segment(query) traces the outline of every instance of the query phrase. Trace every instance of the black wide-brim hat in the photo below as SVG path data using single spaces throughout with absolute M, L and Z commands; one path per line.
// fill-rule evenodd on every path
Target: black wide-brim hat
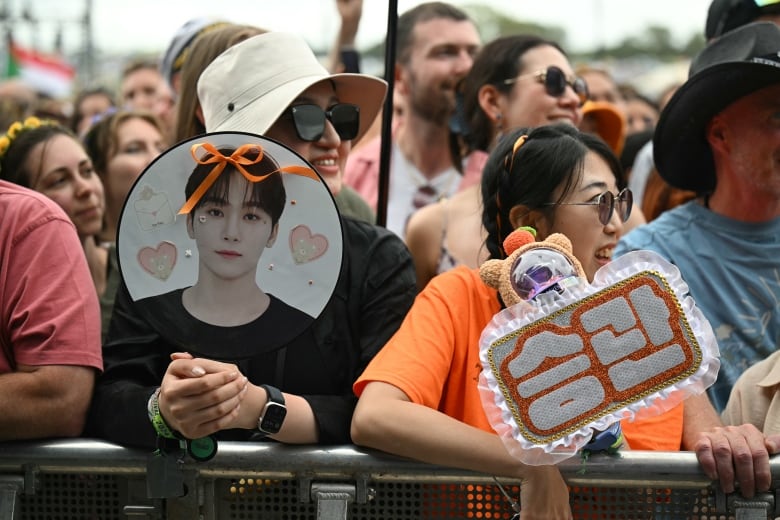
M 655 164 L 662 178 L 674 187 L 699 193 L 707 193 L 713 190 L 716 182 L 712 152 L 705 136 L 705 128 L 710 120 L 733 102 L 762 88 L 780 83 L 780 26 L 767 22 L 759 22 L 746 25 L 726 33 L 709 45 L 695 57 L 690 68 L 689 79 L 677 90 L 664 109 L 657 124 L 653 141 Z

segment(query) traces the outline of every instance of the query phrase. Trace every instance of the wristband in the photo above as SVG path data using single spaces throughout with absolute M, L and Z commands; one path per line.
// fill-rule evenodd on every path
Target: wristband
M 159 407 L 159 400 L 160 388 L 158 387 L 149 399 L 147 406 L 147 411 L 151 422 L 158 436 L 169 439 L 177 439 L 178 437 L 167 424 L 161 414 Z
M 169 427 L 160 413 L 159 404 L 159 396 L 161 389 L 157 388 L 150 398 L 147 404 L 147 411 L 151 422 L 158 436 L 158 449 L 161 449 L 161 445 L 165 445 L 167 440 L 172 440 L 177 442 L 162 449 L 165 451 L 176 449 L 186 449 L 187 453 L 194 459 L 199 462 L 208 461 L 216 455 L 218 443 L 216 437 L 212 435 L 198 439 L 187 439 L 177 432 Z

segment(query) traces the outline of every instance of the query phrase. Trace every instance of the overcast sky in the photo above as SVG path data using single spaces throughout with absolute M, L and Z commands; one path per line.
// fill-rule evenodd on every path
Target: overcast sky
M 92 3 L 94 43 L 99 50 L 113 53 L 162 52 L 177 29 L 187 20 L 199 16 L 209 16 L 256 25 L 269 29 L 301 33 L 314 48 L 326 48 L 334 37 L 338 26 L 338 17 L 333 0 L 0 0 L 14 18 L 19 18 L 27 5 L 32 16 L 40 20 L 35 34 L 25 22 L 16 22 L 14 30 L 17 39 L 29 45 L 34 44 L 43 50 L 52 49 L 56 27 L 62 27 L 65 51 L 71 53 L 82 46 L 82 37 L 78 20 L 82 18 L 87 4 Z M 668 27 L 676 41 L 686 41 L 691 35 L 702 32 L 710 0 L 450 0 L 455 5 L 487 4 L 520 20 L 558 26 L 566 30 L 570 51 L 587 50 L 602 44 L 613 44 L 632 34 L 641 34 L 648 25 L 660 25 Z M 364 0 L 364 11 L 358 38 L 358 47 L 370 46 L 384 39 L 388 9 L 387 0 Z M 398 0 L 399 13 L 417 4 L 421 0 Z

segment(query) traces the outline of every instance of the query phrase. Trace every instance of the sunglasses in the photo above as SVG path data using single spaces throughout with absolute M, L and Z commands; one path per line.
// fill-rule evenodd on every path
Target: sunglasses
M 616 208 L 618 215 L 622 222 L 626 222 L 630 216 L 633 205 L 633 195 L 630 189 L 624 188 L 616 197 L 611 191 L 606 191 L 600 194 L 596 201 L 584 202 L 571 202 L 567 203 L 561 202 L 544 204 L 545 206 L 566 205 L 591 205 L 598 206 L 598 213 L 600 223 L 605 226 L 609 223 Z
M 423 207 L 438 201 L 441 197 L 434 187 L 427 185 L 425 185 L 418 188 L 413 197 L 412 204 L 415 209 L 420 209 Z
M 579 77 L 568 78 L 564 72 L 557 66 L 550 66 L 545 70 L 538 71 L 531 73 L 521 75 L 515 78 L 504 80 L 503 84 L 510 84 L 527 77 L 533 77 L 543 84 L 548 95 L 555 97 L 560 97 L 564 95 L 567 85 L 571 87 L 577 95 L 582 106 L 589 98 L 589 93 L 587 84 L 583 78 Z
M 315 142 L 320 140 L 324 134 L 326 120 L 330 121 L 339 136 L 343 140 L 352 140 L 358 135 L 360 121 L 359 106 L 340 102 L 326 110 L 314 104 L 295 105 L 289 108 L 289 113 L 292 118 L 297 135 L 302 141 Z

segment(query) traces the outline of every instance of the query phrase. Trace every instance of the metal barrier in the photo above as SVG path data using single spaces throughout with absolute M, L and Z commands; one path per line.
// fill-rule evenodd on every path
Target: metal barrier
M 221 443 L 216 458 L 202 464 L 188 459 L 182 465 L 186 494 L 174 499 L 148 499 L 146 493 L 146 464 L 149 453 L 87 438 L 33 443 L 0 443 L 0 520 L 39 519 L 250 519 L 254 518 L 288 520 L 459 518 L 493 519 L 514 517 L 511 503 L 489 475 L 425 464 L 355 447 L 286 446 L 272 443 Z M 780 516 L 777 492 L 780 482 L 780 456 L 772 459 L 773 490 L 747 501 L 737 494 L 725 495 L 700 471 L 694 453 L 624 451 L 615 456 L 595 455 L 586 461 L 570 460 L 559 465 L 570 488 L 571 509 L 577 519 L 628 518 L 706 520 L 775 518 Z M 511 499 L 518 500 L 518 482 L 501 478 L 501 484 Z

